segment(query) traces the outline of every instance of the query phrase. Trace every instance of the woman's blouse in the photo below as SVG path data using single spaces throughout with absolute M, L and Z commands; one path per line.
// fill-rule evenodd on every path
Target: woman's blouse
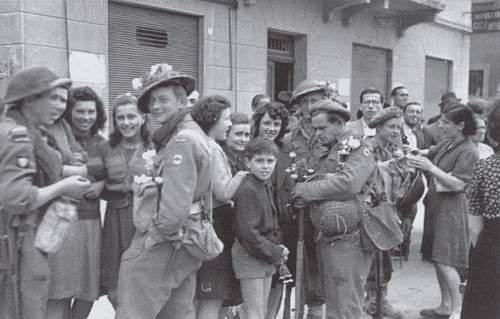
M 474 168 L 472 179 L 467 189 L 470 202 L 469 213 L 473 215 L 481 215 L 488 219 L 500 217 L 500 153 L 496 153 L 496 154 L 485 159 L 480 160 Z

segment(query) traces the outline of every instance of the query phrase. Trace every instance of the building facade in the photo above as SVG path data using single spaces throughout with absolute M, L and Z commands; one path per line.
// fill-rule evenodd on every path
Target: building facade
M 375 87 L 388 94 L 393 86 L 404 85 L 410 90 L 410 99 L 424 103 L 426 116 L 434 115 L 442 92 L 452 90 L 462 97 L 468 94 L 471 0 L 193 0 L 46 0 L 0 0 L 0 94 L 4 91 L 9 76 L 22 68 L 43 64 L 62 75 L 71 76 L 76 85 L 90 85 L 109 101 L 121 93 L 132 91 L 131 80 L 146 73 L 151 64 L 166 62 L 196 78 L 198 89 L 202 94 L 220 94 L 229 98 L 238 112 L 250 112 L 250 100 L 256 94 L 266 92 L 274 97 L 280 91 L 290 89 L 305 78 L 328 80 L 338 90 L 340 97 L 356 111 L 360 91 L 367 87 Z
M 473 33 L 471 37 L 470 72 L 469 95 L 484 98 L 496 98 L 500 97 L 500 58 L 498 52 L 500 52 L 500 0 L 472 0 L 472 19 Z

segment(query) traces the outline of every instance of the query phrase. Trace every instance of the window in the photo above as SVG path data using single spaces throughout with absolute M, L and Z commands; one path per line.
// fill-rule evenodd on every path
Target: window
M 136 27 L 136 38 L 139 44 L 143 46 L 155 47 L 160 48 L 166 48 L 168 41 L 168 36 L 165 30 L 156 29 L 147 27 Z
M 484 94 L 483 90 L 484 76 L 484 71 L 482 70 L 470 70 L 469 73 L 469 95 L 478 97 L 482 97 Z

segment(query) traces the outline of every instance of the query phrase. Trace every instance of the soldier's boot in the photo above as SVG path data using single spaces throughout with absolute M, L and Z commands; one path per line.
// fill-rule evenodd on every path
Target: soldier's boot
M 397 319 L 404 319 L 404 316 L 402 312 L 394 308 L 389 302 L 387 296 L 387 288 L 384 288 L 383 292 L 382 309 L 382 314 L 384 318 Z M 367 292 L 368 302 L 365 306 L 365 311 L 370 315 L 375 315 L 377 310 L 376 299 L 377 293 L 377 289 L 368 289 Z
M 323 306 L 321 305 L 309 305 L 308 307 L 306 319 L 322 319 L 323 317 Z

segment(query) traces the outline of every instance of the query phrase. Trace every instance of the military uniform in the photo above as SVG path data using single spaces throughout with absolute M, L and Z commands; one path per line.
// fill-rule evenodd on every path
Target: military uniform
M 200 217 L 199 211 L 196 207 L 209 190 L 211 179 L 211 159 L 208 146 L 208 141 L 198 125 L 187 115 L 177 128 L 179 132 L 169 142 L 159 155 L 162 163 L 161 175 L 164 181 L 161 191 L 159 209 L 148 231 L 144 233 L 137 232 L 129 248 L 122 257 L 118 286 L 118 300 L 117 319 L 153 319 L 160 313 L 159 317 L 188 319 L 195 318 L 193 302 L 196 280 L 196 272 L 201 265 L 202 259 L 192 256 L 183 245 L 177 251 L 171 238 L 175 238 L 188 219 Z M 188 131 L 201 135 L 205 139 L 195 138 Z
M 38 210 L 31 209 L 38 195 L 38 187 L 43 185 L 35 185 L 37 172 L 34 154 L 34 148 L 26 127 L 18 125 L 14 120 L 7 118 L 1 118 L 0 126 L 0 200 L 4 219 L 9 221 L 8 227 L 15 227 L 18 238 L 19 247 L 18 258 L 20 303 L 21 319 L 45 319 L 49 285 L 49 270 L 47 256 L 34 247 L 34 239 L 39 219 Z M 1 318 L 12 318 L 12 303 L 14 299 L 12 293 L 12 285 L 11 278 L 6 278 L 4 272 L 2 284 L 9 282 L 10 289 L 6 286 L 2 286 L 0 298 L 0 307 L 9 307 L 9 309 L 0 309 Z M 6 294 L 2 293 L 7 289 L 11 291 Z M 10 316 L 5 314 L 10 312 Z M 22 232 L 23 236 L 19 236 Z
M 320 239 L 318 244 L 321 269 L 321 279 L 326 306 L 326 318 L 360 318 L 363 306 L 363 290 L 374 252 L 364 250 L 361 246 L 360 226 L 351 233 L 333 237 Z M 322 180 L 308 182 L 298 184 L 295 192 L 307 202 L 319 202 L 327 200 L 347 200 L 360 193 L 362 188 L 373 172 L 376 164 L 374 160 L 373 153 L 369 145 L 364 145 L 352 151 L 342 168 L 338 170 L 339 159 L 338 157 L 339 145 L 337 142 L 330 150 L 321 157 L 320 165 L 318 172 L 324 176 Z

